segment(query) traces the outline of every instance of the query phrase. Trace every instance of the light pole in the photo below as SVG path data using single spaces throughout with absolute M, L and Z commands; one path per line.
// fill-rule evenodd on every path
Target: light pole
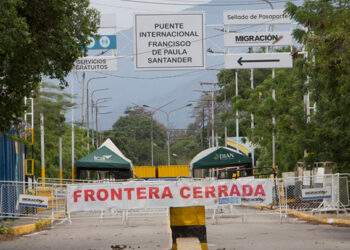
M 89 123 L 89 83 L 93 80 L 107 78 L 105 77 L 94 77 L 90 78 L 87 82 L 86 90 L 87 92 L 86 96 L 87 100 L 86 106 L 87 105 L 86 109 L 87 119 L 87 137 L 89 137 L 89 126 L 90 128 Z M 88 144 L 88 151 L 89 149 L 89 142 Z
M 97 135 L 98 126 L 97 121 L 98 123 L 98 104 L 100 104 L 106 102 L 107 102 L 113 98 L 108 97 L 106 98 L 100 98 L 96 100 L 95 104 L 93 104 L 95 107 L 95 111 L 96 127 L 96 147 L 98 146 L 98 142 L 97 138 L 98 134 Z
M 276 119 L 274 115 L 272 118 L 273 129 L 272 136 L 272 166 L 275 173 L 276 174 L 277 174 L 276 161 L 276 152 L 275 148 L 276 140 Z M 261 0 L 268 4 L 273 11 L 274 7 L 270 1 L 268 0 Z M 275 87 L 272 91 L 272 97 L 274 101 L 276 100 L 276 96 Z M 275 70 L 273 67 L 272 72 L 272 78 L 275 78 Z M 272 24 L 272 31 L 274 30 L 274 26 Z M 266 47 L 266 48 L 268 52 L 268 47 Z M 273 46 L 272 49 L 273 51 Z
M 191 104 L 187 104 L 187 105 L 180 107 L 170 111 L 165 111 L 161 109 L 158 109 L 158 111 L 163 112 L 165 115 L 166 113 L 167 123 L 167 139 L 168 155 L 168 165 L 170 165 L 170 128 L 169 117 L 171 113 L 182 109 L 193 105 Z M 151 108 L 153 108 L 152 107 L 145 105 L 144 106 Z
M 97 91 L 101 91 L 108 90 L 108 88 L 104 88 L 100 89 L 97 89 L 92 92 L 91 97 L 91 112 L 92 124 L 93 122 L 93 97 L 94 93 L 99 92 Z M 92 144 L 94 147 L 94 142 L 93 137 L 94 139 L 94 134 L 93 125 L 92 127 Z M 89 112 L 89 110 L 86 111 Z M 88 145 L 88 150 L 89 148 L 89 147 Z M 87 144 L 89 145 L 89 143 Z M 89 131 L 89 128 L 88 129 Z
M 96 105 L 96 112 L 97 110 L 96 117 L 96 144 L 97 146 L 99 141 L 98 138 L 98 129 L 97 131 L 98 125 L 97 127 L 98 121 L 98 114 L 103 115 L 114 113 L 115 112 L 98 112 L 97 109 L 98 108 Z M 101 143 L 102 141 L 102 137 L 100 132 Z M 101 107 L 100 105 L 99 107 Z
M 168 105 L 174 102 L 176 99 L 173 100 L 159 107 L 154 108 L 147 105 L 141 105 L 144 107 L 153 109 L 155 110 L 151 111 L 151 129 L 150 133 L 151 141 L 151 161 L 152 167 L 154 164 L 154 158 L 153 141 L 153 116 L 155 112 Z
M 215 140 L 214 129 L 214 118 L 215 120 L 214 113 L 214 100 L 215 90 L 216 92 L 215 88 L 215 84 L 217 83 L 202 82 L 199 84 L 204 85 L 211 85 L 212 89 L 212 103 L 211 107 L 212 111 L 212 122 L 211 120 L 212 124 L 212 147 L 216 146 L 215 145 L 214 140 Z

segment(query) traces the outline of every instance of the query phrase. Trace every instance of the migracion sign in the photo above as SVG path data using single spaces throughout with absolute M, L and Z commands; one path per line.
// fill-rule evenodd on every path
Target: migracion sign
M 28 195 L 20 194 L 19 197 L 18 204 L 19 206 L 32 207 L 36 207 L 47 208 L 48 206 L 48 197 L 38 196 Z
M 150 13 L 134 14 L 134 21 L 135 70 L 156 70 L 205 69 L 205 31 L 204 22 L 205 18 L 203 12 L 184 12 L 182 13 Z
M 67 207 L 69 212 L 78 211 L 85 211 L 109 209 L 109 208 L 124 209 L 159 208 L 165 207 L 176 206 L 211 205 L 233 203 L 231 204 L 267 205 L 272 203 L 272 193 L 273 181 L 266 179 L 251 179 L 247 180 L 211 180 L 195 181 L 191 180 L 175 181 L 156 181 L 134 182 L 136 181 L 106 184 L 92 184 L 70 185 L 68 189 Z
M 226 33 L 224 35 L 224 45 L 225 47 L 252 46 L 260 47 L 261 46 L 288 46 L 292 45 L 292 37 L 290 32 L 285 32 L 278 31 L 274 32 L 258 32 Z

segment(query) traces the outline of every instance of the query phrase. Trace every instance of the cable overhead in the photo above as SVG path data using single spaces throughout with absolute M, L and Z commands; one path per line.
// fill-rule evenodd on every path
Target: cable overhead
M 246 25 L 246 26 L 235 30 L 230 32 L 238 32 L 247 29 L 257 26 L 261 25 L 265 25 L 269 23 L 270 23 L 270 21 L 266 21 L 258 24 L 252 25 Z M 215 35 L 210 36 L 203 39 L 198 39 L 191 42 L 203 42 L 201 41 L 206 40 L 217 37 L 224 36 L 225 32 L 222 32 L 222 33 Z M 117 56 L 118 59 L 121 59 L 128 58 L 136 56 L 136 54 L 132 53 L 134 54 L 125 55 L 121 56 Z M 153 51 L 151 50 L 147 51 L 140 53 L 137 54 L 140 55 L 150 53 Z M 170 47 L 163 47 L 166 48 L 172 48 Z M 222 30 L 217 30 L 220 31 Z
M 155 5 L 159 5 L 178 6 L 194 6 L 192 5 L 199 6 L 210 6 L 214 7 L 221 6 L 236 6 L 255 5 L 264 5 L 267 3 L 257 2 L 251 2 L 231 3 L 217 3 L 213 4 L 207 3 L 182 3 L 162 2 L 146 1 L 138 0 L 120 0 L 120 1 L 132 3 L 138 3 Z M 300 1 L 298 0 L 279 0 L 281 1 L 276 1 L 270 2 L 274 4 L 278 3 L 295 2 Z
M 243 1 L 239 3 L 230 3 L 220 2 L 213 4 L 203 2 L 199 2 L 193 1 L 192 2 L 186 1 L 186 3 L 170 3 L 158 2 L 136 1 L 120 0 L 120 1 L 132 3 L 140 3 L 152 5 L 158 5 L 179 6 L 208 6 L 212 7 L 229 6 L 240 6 L 261 5 L 265 5 L 266 3 L 260 1 L 258 2 L 251 2 Z M 115 8 L 127 9 L 131 10 L 150 11 L 169 12 L 166 10 L 156 10 L 152 8 L 153 9 L 148 9 L 133 7 L 128 7 L 117 5 L 107 4 L 101 3 L 91 2 L 91 4 Z M 292 2 L 302 2 L 302 0 L 282 0 L 280 1 L 276 1 L 270 2 L 273 4 Z M 207 11 L 209 12 L 207 13 L 215 13 L 213 12 Z
M 201 73 L 204 71 L 202 70 L 192 70 L 194 71 L 189 71 L 184 73 L 173 75 L 164 76 L 154 77 L 140 77 L 126 76 L 116 75 L 108 73 L 100 72 L 96 72 L 96 73 L 113 77 L 121 78 L 126 79 L 130 79 L 147 80 L 164 79 L 169 78 L 173 78 L 182 77 L 182 76 L 194 73 Z M 221 64 L 217 64 L 209 67 L 215 67 L 224 65 L 222 64 L 224 63 L 219 63 Z M 206 69 L 204 70 L 210 70 L 210 68 Z

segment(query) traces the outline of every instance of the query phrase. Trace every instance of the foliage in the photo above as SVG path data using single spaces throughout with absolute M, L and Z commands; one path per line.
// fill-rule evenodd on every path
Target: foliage
M 246 117 L 250 124 L 250 112 L 254 113 L 254 119 L 255 125 L 254 129 L 247 130 L 249 137 L 258 145 L 259 165 L 268 166 L 272 166 L 272 136 L 273 128 L 272 117 L 275 117 L 276 121 L 275 133 L 276 139 L 276 162 L 282 171 L 292 171 L 297 161 L 303 160 L 303 151 L 305 147 L 305 137 L 307 129 L 306 118 L 304 110 L 303 97 L 305 93 L 305 83 L 306 77 L 303 73 L 302 66 L 303 59 L 296 60 L 292 69 L 284 69 L 276 70 L 276 74 L 274 79 L 270 78 L 266 80 L 254 90 L 250 90 L 249 98 L 243 101 L 244 105 L 248 107 L 249 114 Z M 276 95 L 276 100 L 273 99 L 272 94 L 274 88 Z
M 276 162 L 281 171 L 292 171 L 297 161 L 303 160 L 303 151 L 305 147 L 305 141 L 307 128 L 306 117 L 304 112 L 303 97 L 305 93 L 305 85 L 306 77 L 303 67 L 304 59 L 300 58 L 294 62 L 294 68 L 275 70 L 275 78 L 272 80 L 271 70 L 254 70 L 254 90 L 250 85 L 250 70 L 240 70 L 238 75 L 239 89 L 239 97 L 233 96 L 230 90 L 228 97 L 231 102 L 232 114 L 239 110 L 240 128 L 240 136 L 248 136 L 258 147 L 255 153 L 259 166 L 272 166 L 272 138 L 273 128 L 272 117 L 276 118 L 276 127 L 275 131 L 276 141 Z M 229 84 L 229 88 L 235 84 L 234 70 L 229 71 L 225 70 L 218 73 L 219 84 L 223 87 L 224 77 L 224 73 L 228 78 Z M 235 121 L 228 121 L 228 131 L 229 135 L 235 134 Z M 251 129 L 251 114 L 254 114 L 254 129 Z M 275 89 L 276 96 L 276 100 L 273 99 L 272 93 Z M 237 118 L 233 114 L 232 118 Z M 222 95 L 218 97 L 222 99 Z
M 171 151 L 172 155 L 171 160 L 172 158 L 172 164 L 189 164 L 189 163 L 193 157 L 201 151 L 201 149 L 200 144 L 199 144 L 197 139 L 193 137 L 185 137 L 175 142 L 171 147 Z
M 67 85 L 65 78 L 71 70 L 76 59 L 86 53 L 85 47 L 87 46 L 89 37 L 95 35 L 99 21 L 99 15 L 97 11 L 88 7 L 89 0 L 75 0 L 47 1 L 43 2 L 39 0 L 9 0 L 0 2 L 0 96 L 0 131 L 6 131 L 12 126 L 19 125 L 25 109 L 23 100 L 25 96 L 30 97 L 37 88 L 43 75 L 58 79 L 62 87 Z
M 340 171 L 349 171 L 350 163 L 350 117 L 348 113 L 350 105 L 350 2 L 339 0 L 319 0 L 315 1 L 306 1 L 303 6 L 298 7 L 292 3 L 288 3 L 286 11 L 299 23 L 304 26 L 306 30 L 298 29 L 294 31 L 294 35 L 297 40 L 305 44 L 305 48 L 308 53 L 308 59 L 304 63 L 306 72 L 310 77 L 309 87 L 312 99 L 317 104 L 317 110 L 311 117 L 310 129 L 308 135 L 306 149 L 311 153 L 308 160 L 311 162 L 315 160 L 320 161 L 330 161 L 337 162 Z
M 71 159 L 71 126 L 65 122 L 65 114 L 73 105 L 70 101 L 66 100 L 72 96 L 58 91 L 58 87 L 51 84 L 42 83 L 41 87 L 41 91 L 37 92 L 34 104 L 35 108 L 34 117 L 34 142 L 33 153 L 35 161 L 35 176 L 41 176 L 41 142 L 40 119 L 40 113 L 42 113 L 44 118 L 44 130 L 45 152 L 45 167 L 46 177 L 51 178 L 59 178 L 59 136 L 62 136 L 62 152 L 63 178 L 71 178 L 71 170 L 72 166 Z M 87 155 L 87 138 L 85 135 L 85 130 L 75 126 L 75 159 L 77 160 Z
M 15 224 L 13 220 L 7 219 L 2 219 L 4 220 L 0 221 L 0 234 L 5 234 L 12 233 L 12 228 L 14 225 Z
M 295 165 L 297 161 L 304 161 L 309 165 L 316 161 L 333 161 L 337 163 L 340 171 L 349 171 L 350 147 L 350 119 L 348 112 L 350 105 L 350 7 L 349 1 L 331 0 L 318 0 L 314 1 L 305 1 L 302 7 L 288 2 L 286 10 L 294 19 L 307 29 L 297 29 L 292 33 L 299 43 L 303 44 L 307 53 L 305 57 L 293 51 L 294 65 L 292 69 L 278 69 L 273 80 L 270 74 L 271 70 L 254 70 L 254 91 L 250 87 L 249 71 L 245 70 L 239 71 L 239 96 L 235 97 L 234 84 L 235 78 L 233 70 L 223 70 L 218 74 L 218 78 L 221 91 L 217 100 L 223 102 L 223 87 L 226 82 L 227 98 L 232 113 L 221 115 L 224 122 L 228 121 L 229 134 L 235 134 L 230 117 L 235 118 L 234 113 L 238 109 L 240 122 L 240 135 L 248 136 L 259 146 L 258 153 L 258 165 L 272 166 L 272 134 L 273 130 L 272 117 L 276 117 L 276 162 L 282 171 L 291 171 Z M 310 90 L 310 106 L 318 107 L 308 118 L 303 99 Z M 250 129 L 251 117 L 251 111 L 254 115 L 255 129 Z M 276 90 L 276 101 L 272 96 L 272 90 Z M 304 159 L 304 150 L 308 153 Z
M 119 118 L 114 124 L 111 131 L 107 134 L 110 138 L 125 155 L 127 157 L 132 161 L 134 165 L 151 165 L 151 115 L 153 114 L 145 110 L 141 107 L 136 106 L 136 107 L 129 108 L 125 111 L 125 115 Z M 153 126 L 154 160 L 154 165 L 161 165 L 167 163 L 166 132 L 166 128 L 152 119 Z

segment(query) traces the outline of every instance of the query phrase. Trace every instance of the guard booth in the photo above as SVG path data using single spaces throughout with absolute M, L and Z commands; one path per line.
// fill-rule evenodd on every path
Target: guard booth
M 192 177 L 196 178 L 215 177 L 219 179 L 236 179 L 234 178 L 253 176 L 252 159 L 249 157 L 243 154 L 226 147 L 213 147 L 205 150 L 197 154 L 192 160 L 190 164 L 190 172 Z
M 93 179 L 109 180 L 122 179 L 128 179 L 132 177 L 133 173 L 133 165 L 130 159 L 126 158 L 123 154 L 111 140 L 107 139 L 98 149 L 81 159 L 76 162 L 75 166 L 77 170 L 77 179 L 87 179 L 89 170 Z

